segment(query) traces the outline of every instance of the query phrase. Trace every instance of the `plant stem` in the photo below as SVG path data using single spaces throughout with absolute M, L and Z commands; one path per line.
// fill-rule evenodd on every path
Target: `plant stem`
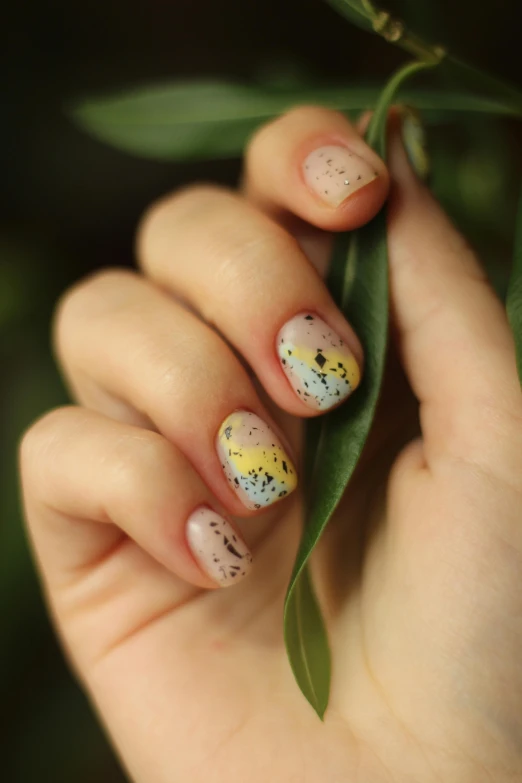
M 371 29 L 386 40 L 395 43 L 418 59 L 426 62 L 436 64 L 445 56 L 445 51 L 442 46 L 431 44 L 410 31 L 402 21 L 393 17 L 388 11 L 378 8 L 372 0 L 328 0 L 353 22 L 355 13 L 361 26 Z

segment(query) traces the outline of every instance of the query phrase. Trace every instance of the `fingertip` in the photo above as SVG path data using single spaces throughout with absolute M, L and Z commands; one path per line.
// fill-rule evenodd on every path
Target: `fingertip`
M 228 587 L 238 583 L 250 573 L 252 562 L 252 555 L 247 545 L 239 533 L 225 517 L 212 510 L 209 506 L 202 505 L 194 510 L 187 521 L 186 530 L 186 538 L 188 546 L 199 567 L 212 582 L 211 587 Z
M 356 229 L 372 219 L 384 203 L 388 192 L 389 180 L 387 169 L 384 163 L 350 127 L 351 135 L 347 134 L 307 139 L 297 152 L 294 164 L 301 190 L 302 217 L 320 228 L 335 231 Z
M 255 136 L 248 150 L 245 187 L 250 198 L 271 214 L 290 212 L 318 228 L 329 231 L 351 230 L 360 227 L 373 218 L 385 202 L 389 188 L 389 175 L 385 163 L 368 145 L 356 129 L 342 114 L 317 107 L 303 107 L 293 110 L 265 128 Z
M 351 194 L 336 207 L 315 207 L 312 223 L 319 228 L 329 231 L 338 232 L 352 230 L 359 228 L 371 221 L 380 210 L 386 201 L 389 190 L 389 177 L 386 167 L 383 172 L 376 171 L 373 179 L 366 184 L 360 189 Z

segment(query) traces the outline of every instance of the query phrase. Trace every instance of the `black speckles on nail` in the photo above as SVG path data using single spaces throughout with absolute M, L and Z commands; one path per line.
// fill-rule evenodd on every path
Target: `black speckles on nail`
M 236 536 L 229 523 L 223 518 L 211 513 L 207 509 L 203 509 L 195 516 L 201 520 L 200 524 L 208 525 L 219 538 L 209 541 L 210 547 L 199 538 L 199 545 L 192 547 L 195 554 L 199 556 L 202 564 L 213 578 L 225 585 L 232 580 L 246 575 L 252 562 L 252 557 L 243 541 Z
M 224 433 L 226 438 L 229 439 L 230 439 L 232 432 L 232 426 L 230 425 L 225 429 Z
M 250 508 L 263 508 L 278 498 L 272 492 L 273 487 L 278 491 L 284 489 L 289 493 L 293 488 L 295 481 L 291 464 L 289 461 L 286 476 L 281 467 L 281 456 L 284 456 L 284 450 L 275 438 L 268 425 L 264 424 L 255 414 L 247 412 L 232 414 L 230 423 L 226 421 L 223 426 L 221 438 L 219 442 L 219 451 L 222 455 L 225 446 L 232 446 L 230 458 L 225 461 L 224 472 L 226 477 L 243 502 Z M 232 426 L 231 440 L 227 443 L 224 434 L 227 425 Z M 252 467 L 252 457 L 256 457 L 256 462 Z
M 336 405 L 350 393 L 352 387 L 348 379 L 353 370 L 348 362 L 349 352 L 343 348 L 343 341 L 336 333 L 329 329 L 326 323 L 318 316 L 305 311 L 302 315 L 297 317 L 302 319 L 302 324 L 294 326 L 284 340 L 283 352 L 287 355 L 289 350 L 293 350 L 294 356 L 289 355 L 284 366 L 285 373 L 291 381 L 296 394 L 310 404 L 323 410 L 331 406 Z M 348 360 L 346 364 L 337 360 L 340 352 L 345 352 Z
M 242 556 L 237 550 L 232 543 L 231 544 L 230 542 L 226 544 L 226 549 L 234 556 L 240 558 L 242 558 Z

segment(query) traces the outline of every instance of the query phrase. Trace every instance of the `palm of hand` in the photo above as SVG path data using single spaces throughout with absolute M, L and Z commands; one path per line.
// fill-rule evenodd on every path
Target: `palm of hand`
M 415 441 L 399 454 L 414 405 L 400 378 L 390 401 L 401 399 L 403 412 L 382 410 L 365 458 L 319 549 L 314 564 L 314 577 L 328 621 L 334 668 L 331 699 L 325 722 L 321 724 L 298 690 L 288 664 L 282 636 L 282 605 L 301 525 L 299 499 L 255 521 L 264 532 L 256 553 L 257 567 L 251 578 L 236 590 L 189 593 L 133 546 L 120 551 L 110 568 L 116 573 L 133 568 L 127 595 L 119 593 L 107 601 L 92 649 L 98 700 L 135 779 L 153 781 L 171 780 L 172 768 L 181 780 L 209 783 L 225 780 L 323 781 L 456 780 L 460 781 L 513 780 L 522 767 L 519 741 L 522 723 L 514 694 L 521 677 L 517 666 L 522 633 L 511 621 L 521 612 L 521 600 L 514 590 L 521 560 L 486 517 L 500 507 L 507 523 L 516 525 L 517 497 L 469 464 L 447 461 L 435 474 L 424 467 L 422 443 Z

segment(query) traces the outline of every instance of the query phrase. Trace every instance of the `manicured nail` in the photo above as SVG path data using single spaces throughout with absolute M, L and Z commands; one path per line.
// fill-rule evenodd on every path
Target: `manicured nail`
M 252 556 L 246 544 L 239 536 L 227 520 L 209 508 L 204 506 L 195 510 L 189 518 L 187 524 L 187 541 L 192 552 L 203 570 L 223 588 L 238 582 L 250 572 L 252 561 Z
M 378 175 L 375 168 L 358 155 L 346 147 L 334 145 L 317 148 L 307 157 L 304 163 L 304 175 L 307 185 L 327 204 L 334 207 L 338 206 L 353 193 L 376 179 Z
M 344 341 L 317 315 L 305 312 L 294 317 L 283 326 L 277 337 L 277 350 L 283 369 L 293 388 L 301 400 L 316 410 L 326 410 L 338 404 L 348 397 L 359 384 L 361 376 L 359 367 L 355 358 Z
M 226 418 L 219 430 L 217 440 L 217 449 L 225 475 L 236 493 L 246 507 L 250 509 L 257 509 L 268 506 L 289 494 L 297 487 L 297 477 L 295 467 L 272 429 L 256 414 L 245 411 L 236 411 Z

